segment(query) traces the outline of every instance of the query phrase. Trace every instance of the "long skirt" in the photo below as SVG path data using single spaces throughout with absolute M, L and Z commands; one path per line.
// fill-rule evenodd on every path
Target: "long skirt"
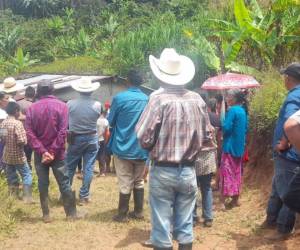
M 235 196 L 240 194 L 241 188 L 242 172 L 242 168 L 243 158 L 241 157 L 234 157 L 230 154 L 226 153 L 223 153 L 221 158 L 220 171 L 220 186 L 221 192 L 223 196 Z

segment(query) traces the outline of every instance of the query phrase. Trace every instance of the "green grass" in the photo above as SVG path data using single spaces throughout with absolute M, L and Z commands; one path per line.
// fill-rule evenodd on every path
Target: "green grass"
M 61 74 L 102 74 L 102 64 L 100 60 L 90 57 L 71 57 L 73 58 L 61 59 L 56 61 L 48 64 L 46 64 L 34 66 L 26 70 L 26 72 L 31 73 L 38 73 Z
M 4 176 L 5 175 L 0 175 L 0 223 L 0 236 L 5 236 L 10 234 L 13 233 L 14 229 L 15 229 L 16 223 L 17 218 L 20 213 L 16 205 L 16 200 L 13 198 L 8 196 L 8 190 L 6 180 Z

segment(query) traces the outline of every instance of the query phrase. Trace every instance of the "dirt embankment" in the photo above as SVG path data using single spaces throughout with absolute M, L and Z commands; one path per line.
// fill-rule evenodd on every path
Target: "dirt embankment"
M 250 141 L 249 146 L 249 162 L 248 162 L 244 172 L 244 183 L 248 188 L 260 190 L 261 199 L 262 201 L 260 205 L 263 206 L 265 205 L 271 190 L 272 181 L 273 173 L 273 164 L 271 148 L 271 140 L 268 136 L 264 137 L 253 136 Z

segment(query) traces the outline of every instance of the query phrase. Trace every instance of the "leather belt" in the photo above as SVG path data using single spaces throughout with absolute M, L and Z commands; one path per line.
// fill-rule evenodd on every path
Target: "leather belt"
M 88 131 L 90 132 L 78 133 L 74 133 L 75 136 L 86 135 L 93 135 L 97 133 L 96 131 Z
M 154 161 L 154 166 L 161 167 L 170 167 L 174 168 L 183 167 L 193 167 L 195 166 L 194 162 L 186 162 L 178 163 L 166 162 L 162 162 Z

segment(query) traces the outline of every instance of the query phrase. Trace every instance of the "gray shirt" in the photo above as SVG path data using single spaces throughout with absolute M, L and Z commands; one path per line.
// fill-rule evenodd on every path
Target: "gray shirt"
M 83 134 L 91 132 L 96 132 L 97 130 L 97 121 L 100 116 L 101 112 L 101 106 L 100 102 L 98 102 L 92 99 L 91 96 L 82 95 L 81 94 L 79 98 L 74 100 L 70 100 L 67 104 L 69 111 L 69 130 L 78 134 Z

